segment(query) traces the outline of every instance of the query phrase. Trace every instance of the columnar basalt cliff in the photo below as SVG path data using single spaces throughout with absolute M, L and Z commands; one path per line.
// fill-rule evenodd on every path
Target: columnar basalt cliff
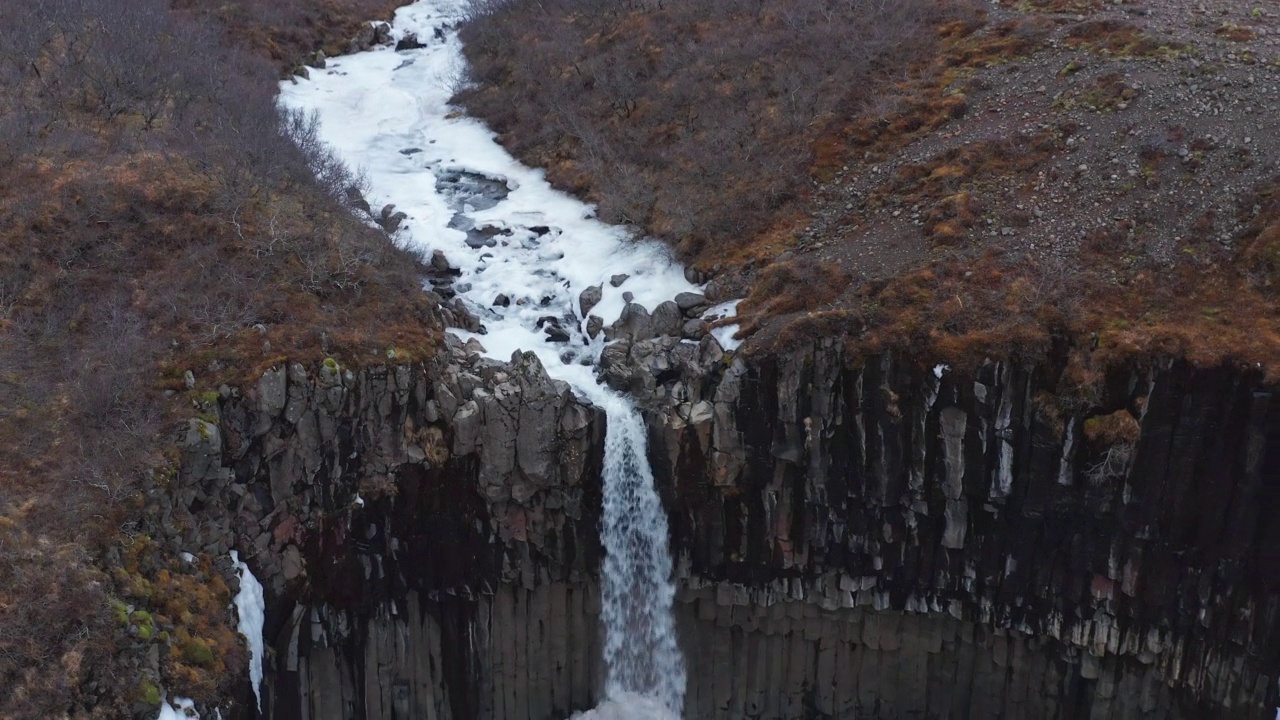
M 212 417 L 191 420 L 184 448 L 183 466 L 166 519 L 177 546 L 221 555 L 238 546 L 271 594 L 267 631 L 269 688 L 263 710 L 271 717 L 392 717 L 395 707 L 455 717 L 493 716 L 492 702 L 471 679 L 492 669 L 501 683 L 501 661 L 481 654 L 490 623 L 513 611 L 514 588 L 562 588 L 537 614 L 550 637 L 553 617 L 570 618 L 578 635 L 562 626 L 553 635 L 580 659 L 583 673 L 595 665 L 595 626 L 585 620 L 598 603 L 592 578 L 599 561 L 598 523 L 603 414 L 573 397 L 566 384 L 551 380 L 531 353 L 504 364 L 487 360 L 451 340 L 450 350 L 428 365 L 373 367 L 353 373 L 328 360 L 313 373 L 300 365 L 273 368 L 242 394 L 225 387 Z M 596 680 L 592 675 L 576 683 L 579 693 L 556 707 L 584 707 Z M 378 645 L 379 632 L 392 644 Z
M 654 472 L 670 514 L 680 585 L 677 614 L 690 672 L 685 717 L 1263 717 L 1276 695 L 1280 474 L 1280 397 L 1246 372 L 1195 369 L 1180 363 L 1113 373 L 1090 401 L 1066 406 L 1052 366 L 992 362 L 974 369 L 919 366 L 890 357 L 854 359 L 829 342 L 758 362 L 735 358 L 709 338 L 698 343 L 646 339 L 617 344 L 604 376 L 646 400 Z M 597 570 L 603 416 L 546 375 L 531 354 L 496 364 L 455 343 L 445 358 L 426 366 L 346 372 L 337 367 L 275 369 L 241 396 L 224 392 L 217 424 L 193 421 L 176 505 L 226 519 L 196 526 L 189 541 L 215 552 L 239 544 L 270 592 L 267 715 L 285 718 L 558 718 L 595 704 L 600 688 Z
M 1280 484 L 1280 397 L 1246 374 L 1167 363 L 1164 368 L 1114 372 L 1089 406 L 1063 411 L 1053 368 L 993 362 L 971 372 L 912 366 L 886 356 L 856 363 L 828 343 L 751 366 L 736 360 L 718 380 L 654 419 L 654 455 L 669 492 L 688 597 L 717 607 L 699 616 L 742 627 L 747 638 L 765 616 L 801 620 L 792 632 L 790 697 L 805 697 L 808 716 L 940 717 L 957 712 L 990 717 L 1248 717 L 1273 703 L 1277 636 L 1276 559 L 1280 554 L 1276 506 Z M 698 717 L 722 705 L 699 694 Z M 785 709 L 761 716 L 798 716 Z M 781 602 L 787 611 L 763 612 Z

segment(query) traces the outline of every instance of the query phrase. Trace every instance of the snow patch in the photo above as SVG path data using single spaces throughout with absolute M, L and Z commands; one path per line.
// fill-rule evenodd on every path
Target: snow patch
M 743 342 L 734 337 L 740 328 L 739 324 L 735 323 L 713 328 L 711 333 L 724 349 L 730 351 L 737 349 Z M 703 314 L 703 319 L 709 322 L 736 317 L 738 306 L 742 300 L 737 299 L 715 305 Z
M 711 333 L 719 343 L 724 350 L 728 351 L 736 350 L 740 346 L 742 341 L 734 337 L 740 328 L 737 323 L 722 326 L 712 329 Z
M 175 697 L 172 704 L 162 700 L 156 720 L 197 720 L 201 716 L 196 712 L 194 701 L 187 698 Z
M 233 600 L 239 619 L 238 629 L 248 642 L 251 653 L 250 668 L 250 676 L 259 712 L 261 712 L 261 695 L 260 688 L 263 675 L 263 629 L 265 618 L 265 598 L 262 585 L 251 572 L 247 564 L 240 561 L 237 551 L 230 552 L 235 568 L 239 571 L 240 589 Z

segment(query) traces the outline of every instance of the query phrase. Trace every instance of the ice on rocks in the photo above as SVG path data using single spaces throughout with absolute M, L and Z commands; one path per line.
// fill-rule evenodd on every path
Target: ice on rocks
M 261 713 L 261 683 L 263 676 L 263 630 L 265 618 L 265 599 L 263 587 L 250 570 L 247 564 L 240 561 L 237 551 L 231 551 L 230 555 L 240 578 L 240 590 L 233 599 L 238 615 L 238 630 L 247 640 L 251 654 L 250 663 L 250 678 L 259 709 Z
M 174 697 L 172 704 L 162 700 L 156 720 L 198 720 L 201 716 L 196 712 L 194 703 L 191 699 L 179 697 Z

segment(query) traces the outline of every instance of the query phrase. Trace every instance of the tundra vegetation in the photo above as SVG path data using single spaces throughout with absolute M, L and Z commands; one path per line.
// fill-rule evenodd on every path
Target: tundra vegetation
M 697 0 L 481 0 L 462 32 L 471 66 L 457 100 L 500 132 L 506 145 L 561 186 L 597 202 L 602 216 L 663 238 L 730 296 L 748 295 L 742 307 L 754 350 L 819 337 L 843 337 L 852 347 L 969 364 L 994 355 L 1050 356 L 1065 389 L 1086 397 L 1113 365 L 1157 354 L 1274 367 L 1280 352 L 1280 184 L 1259 148 L 1269 137 L 1230 147 L 1173 119 L 1138 141 L 1133 177 L 1083 172 L 1067 148 L 1090 145 L 1084 126 L 1120 112 L 1143 113 L 1143 94 L 1113 64 L 1124 61 L 1156 75 L 1188 50 L 1086 0 Z M 342 53 L 367 20 L 387 16 L 395 0 L 0 0 L 0 689 L 0 717 L 121 716 L 159 701 L 161 689 L 207 701 L 243 676 L 244 652 L 226 616 L 229 593 L 207 555 L 185 564 L 160 540 L 156 500 L 174 474 L 174 442 L 183 419 L 210 415 L 221 384 L 238 384 L 286 358 L 315 364 L 334 356 L 345 366 L 430 354 L 439 332 L 420 292 L 420 262 L 350 212 L 354 176 L 321 147 L 309 118 L 279 113 L 274 84 L 323 54 Z M 1071 245 L 1018 243 L 1039 220 L 1019 204 L 1071 183 L 1078 198 L 1105 192 L 1111 220 L 1071 234 Z M 996 89 L 1046 67 L 1033 83 L 1066 85 L 1033 110 L 1049 118 L 1022 136 L 994 133 L 981 118 L 1007 118 Z M 1251 58 L 1257 18 L 1238 14 L 1206 31 L 1240 58 Z M 1091 428 L 1089 437 L 1131 439 L 1133 423 L 1122 418 Z M 1201 203 L 1199 188 L 1229 178 L 1237 194 Z M 1129 459 L 1119 454 L 1093 470 L 1103 476 L 1120 472 Z M 870 277 L 862 269 L 884 255 L 896 258 Z M 1233 70 L 1205 62 L 1202 74 Z
M 251 375 L 285 357 L 308 362 L 333 354 L 352 364 L 383 356 L 388 346 L 428 353 L 435 333 L 421 295 L 418 260 L 347 211 L 348 188 L 360 182 L 321 146 L 310 118 L 280 113 L 273 100 L 280 74 L 321 49 L 336 53 L 366 20 L 388 14 L 392 3 L 375 0 L 248 0 L 223 3 L 153 0 L 54 0 L 47 2 L 0 2 L 0 689 L 0 717 L 127 716 L 132 702 L 156 706 L 161 689 L 211 699 L 227 678 L 240 677 L 245 659 L 226 612 L 230 593 L 205 557 L 181 564 L 174 549 L 155 542 L 154 500 L 174 471 L 174 449 L 182 419 L 206 411 L 220 384 Z M 159 668 L 143 661 L 153 645 L 159 645 Z
M 1190 129 L 1200 116 L 1160 114 L 1130 76 L 1142 74 L 1154 88 L 1181 74 L 1222 72 L 1223 65 L 1201 63 L 1189 39 L 1247 63 L 1259 62 L 1249 48 L 1258 12 L 1194 34 L 1152 24 L 1092 0 L 1003 0 L 999 3 L 850 0 L 713 0 L 681 3 L 654 0 L 488 0 L 462 29 L 471 70 L 455 99 L 497 129 L 503 143 L 525 162 L 545 167 L 551 181 L 598 204 L 602 216 L 669 241 L 683 259 L 711 276 L 718 297 L 747 297 L 739 308 L 748 353 L 821 337 L 841 337 L 857 352 L 904 351 L 923 360 L 970 364 L 991 356 L 1057 357 L 1069 385 L 1087 397 L 1109 368 L 1162 355 L 1276 370 L 1280 333 L 1275 273 L 1277 182 L 1261 147 L 1224 148 L 1221 127 Z M 1132 165 L 1128 175 L 1097 171 L 1083 159 Z M 1030 212 L 1048 201 L 1069 209 L 1051 217 Z M 1073 202 L 1048 198 L 1062 187 L 1072 187 Z M 1256 99 L 1245 90 L 1240 107 Z

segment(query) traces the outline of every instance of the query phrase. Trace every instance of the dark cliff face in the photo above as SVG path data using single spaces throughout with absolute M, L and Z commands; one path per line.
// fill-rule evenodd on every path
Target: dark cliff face
M 744 588 L 748 606 L 787 596 L 820 605 L 836 618 L 846 609 L 951 618 L 981 631 L 1034 642 L 1071 682 L 1039 691 L 1044 704 L 1023 705 L 1017 716 L 1234 717 L 1260 712 L 1270 699 L 1278 649 L 1275 559 L 1280 556 L 1276 503 L 1280 498 L 1280 398 L 1251 377 L 1227 370 L 1202 371 L 1178 364 L 1162 370 L 1114 374 L 1092 407 L 1066 413 L 1054 402 L 1058 379 L 1043 369 L 993 363 L 971 372 L 908 366 L 884 357 L 854 368 L 832 347 L 795 353 L 757 367 L 734 364 L 720 380 L 702 426 L 666 412 L 653 424 L 658 476 L 670 487 L 673 530 L 689 583 L 720 592 Z M 939 683 L 963 682 L 943 671 L 918 675 L 920 684 L 883 695 L 894 699 L 884 716 L 945 713 L 922 696 Z M 1134 441 L 1102 432 L 1126 408 L 1136 416 Z M 1116 689 L 1158 685 L 1169 692 L 1161 699 Z
M 635 364 L 631 376 L 658 369 L 645 387 L 654 471 L 669 510 L 680 586 L 677 614 L 691 672 L 685 717 L 1252 717 L 1275 701 L 1277 585 L 1280 568 L 1280 398 L 1245 373 L 1184 367 L 1116 373 L 1089 405 L 1069 413 L 1054 403 L 1057 379 L 1046 369 L 993 363 L 971 372 L 911 366 L 885 357 L 858 364 L 825 345 L 753 365 L 720 357 Z M 267 705 L 273 717 L 562 717 L 599 699 L 598 519 L 604 419 L 525 357 L 508 366 L 484 361 L 455 346 L 447 360 L 418 369 L 270 373 L 254 392 L 222 402 L 220 427 L 189 437 L 181 501 L 227 510 L 214 536 L 240 544 L 270 593 Z
M 600 556 L 597 527 L 604 424 L 601 412 L 576 400 L 565 384 L 550 379 L 532 354 L 496 364 L 455 345 L 429 366 L 374 367 L 353 374 L 328 361 L 313 373 L 298 365 L 273 369 L 244 393 L 225 392 L 212 419 L 191 420 L 184 447 L 182 471 L 162 520 L 177 549 L 199 549 L 219 558 L 238 548 L 268 591 L 268 677 L 263 709 L 274 717 L 389 716 L 372 708 L 383 701 L 389 713 L 421 658 L 423 688 L 414 688 L 409 708 L 456 717 L 482 716 L 485 701 L 472 681 L 491 660 L 475 648 L 475 634 L 487 626 L 488 601 L 501 587 L 537 587 L 553 581 L 566 590 L 557 610 L 585 619 L 584 604 L 596 602 L 589 583 Z M 397 657 L 384 665 L 394 677 L 381 679 L 362 663 L 379 622 L 402 623 L 413 619 L 416 635 L 400 637 Z M 595 629 L 585 627 L 572 651 L 585 653 Z M 238 700 L 245 717 L 253 704 L 247 688 Z

